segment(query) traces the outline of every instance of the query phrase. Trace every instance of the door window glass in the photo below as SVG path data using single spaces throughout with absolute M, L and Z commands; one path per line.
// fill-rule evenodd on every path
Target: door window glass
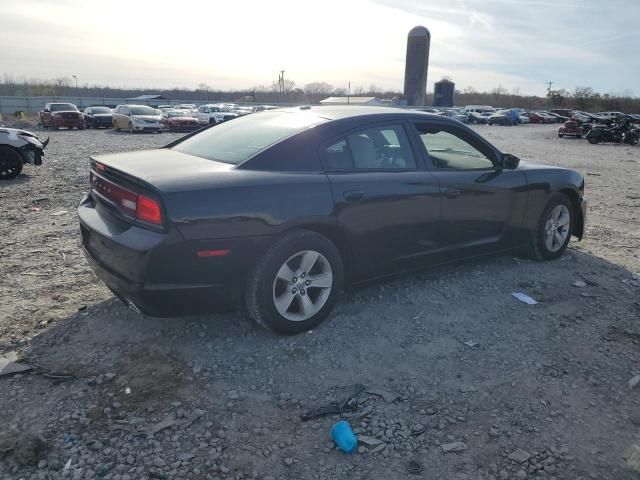
M 391 125 L 374 127 L 351 134 L 326 148 L 324 156 L 325 160 L 325 169 L 330 170 L 403 170 L 416 168 L 415 158 L 404 129 L 401 125 Z
M 436 126 L 416 125 L 418 129 L 420 136 L 434 164 L 435 168 L 442 169 L 457 169 L 461 170 L 493 168 L 493 163 L 489 156 L 479 150 L 466 140 L 455 134 L 442 130 Z

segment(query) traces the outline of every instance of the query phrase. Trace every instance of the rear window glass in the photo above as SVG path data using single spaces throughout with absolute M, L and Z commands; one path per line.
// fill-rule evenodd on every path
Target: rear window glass
M 237 118 L 220 124 L 206 130 L 176 145 L 173 149 L 188 154 L 212 160 L 235 164 L 239 164 L 267 147 L 303 130 L 327 121 L 328 120 L 306 112 L 263 112 Z

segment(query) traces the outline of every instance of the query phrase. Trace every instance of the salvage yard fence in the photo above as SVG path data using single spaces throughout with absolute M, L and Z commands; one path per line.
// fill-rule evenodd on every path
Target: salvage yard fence
M 80 108 L 99 105 L 103 105 L 111 107 L 121 104 L 128 104 L 147 105 L 156 107 L 162 105 L 195 104 L 195 105 L 221 103 L 232 103 L 227 101 L 217 101 L 213 100 L 204 102 L 201 100 L 175 100 L 153 99 L 134 99 L 103 97 L 52 96 L 0 96 L 0 114 L 6 115 L 12 115 L 17 112 L 32 113 L 37 113 L 43 108 L 46 103 L 72 103 L 76 105 Z M 288 103 L 286 104 L 271 104 L 281 106 L 294 106 L 295 104 Z M 231 102 L 240 105 L 254 105 L 250 103 L 235 102 Z

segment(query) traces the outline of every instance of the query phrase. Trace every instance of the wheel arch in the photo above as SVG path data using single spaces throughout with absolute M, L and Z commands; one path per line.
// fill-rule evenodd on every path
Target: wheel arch
M 352 246 L 347 233 L 342 229 L 339 226 L 325 223 L 302 223 L 291 227 L 281 232 L 277 237 L 281 236 L 294 230 L 308 230 L 319 234 L 330 240 L 336 247 L 342 259 L 344 270 L 345 283 L 351 282 L 355 273 L 355 267 Z
M 570 200 L 572 204 L 576 220 L 572 234 L 580 240 L 582 239 L 584 232 L 584 220 L 580 206 L 580 197 L 578 193 L 574 190 L 570 188 L 563 188 L 559 190 L 559 193 L 565 194 Z

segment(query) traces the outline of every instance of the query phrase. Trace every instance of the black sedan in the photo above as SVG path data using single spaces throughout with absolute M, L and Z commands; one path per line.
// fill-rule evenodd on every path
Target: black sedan
M 110 108 L 102 106 L 94 106 L 92 107 L 88 107 L 84 109 L 83 113 L 85 124 L 87 128 L 98 128 L 102 127 L 107 128 L 112 128 L 112 111 Z
M 344 286 L 490 252 L 526 249 L 535 259 L 555 259 L 564 252 L 571 236 L 583 236 L 586 207 L 583 176 L 571 170 L 522 162 L 514 155 L 504 154 L 468 127 L 445 117 L 399 109 L 351 106 L 347 107 L 305 107 L 256 113 L 194 132 L 161 149 L 102 155 L 91 159 L 90 190 L 78 207 L 84 253 L 95 272 L 122 301 L 149 315 L 169 316 L 207 312 L 243 299 L 250 315 L 259 323 L 277 332 L 294 333 L 309 330 L 330 314 Z

